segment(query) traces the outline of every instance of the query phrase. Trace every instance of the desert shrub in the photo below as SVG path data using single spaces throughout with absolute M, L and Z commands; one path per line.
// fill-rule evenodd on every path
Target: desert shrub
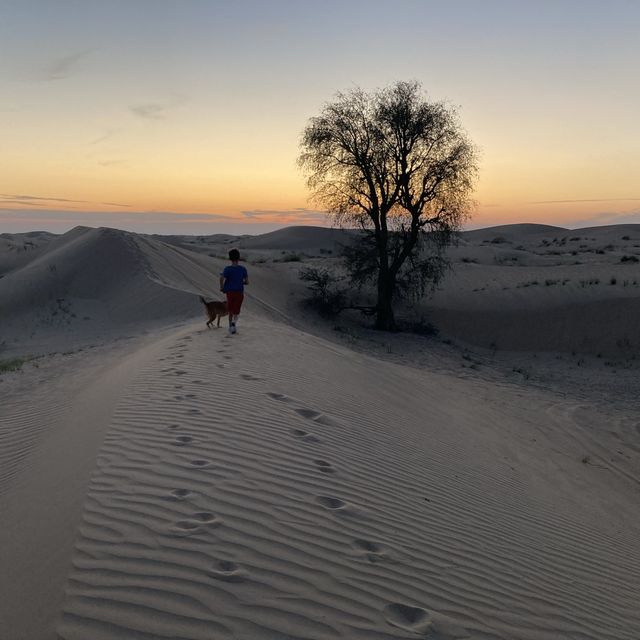
M 345 309 L 346 303 L 346 291 L 342 283 L 342 278 L 334 273 L 325 268 L 311 267 L 303 268 L 299 273 L 299 278 L 306 283 L 311 295 L 306 301 L 321 314 L 327 316 L 335 316 Z
M 617 280 L 616 277 L 611 277 L 610 280 L 609 284 L 611 285 L 615 285 L 617 284 Z
M 496 236 L 498 237 L 494 237 L 490 242 L 493 244 L 501 244 L 509 242 L 505 238 L 501 236 Z
M 638 257 L 634 255 L 625 255 L 621 257 L 620 262 L 623 263 L 638 263 L 639 261 Z
M 10 358 L 12 359 L 0 360 L 0 372 L 16 371 L 21 369 L 23 365 L 27 360 L 23 358 Z
M 414 322 L 409 324 L 407 328 L 410 332 L 418 334 L 424 336 L 438 336 L 439 330 L 432 323 L 428 321 L 423 318 L 421 318 Z
M 630 236 L 626 235 L 622 237 L 622 241 L 623 240 L 629 241 L 630 240 Z
M 290 262 L 301 262 L 303 257 L 299 254 L 295 253 L 288 253 L 290 254 L 285 254 L 281 259 L 280 261 L 285 263 Z

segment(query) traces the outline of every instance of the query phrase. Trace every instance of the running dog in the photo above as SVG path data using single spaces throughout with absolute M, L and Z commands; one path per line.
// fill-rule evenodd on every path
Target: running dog
M 205 307 L 209 319 L 206 324 L 209 329 L 213 322 L 217 320 L 217 327 L 220 327 L 220 319 L 224 316 L 228 315 L 227 302 L 225 301 L 216 301 L 206 302 L 204 298 L 200 296 L 201 301 Z

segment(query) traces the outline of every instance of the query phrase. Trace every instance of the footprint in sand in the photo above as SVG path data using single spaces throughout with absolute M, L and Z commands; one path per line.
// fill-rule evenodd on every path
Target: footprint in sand
M 372 563 L 380 562 L 386 554 L 381 546 L 373 542 L 363 539 L 355 539 L 352 543 L 352 545 L 357 552 L 365 557 Z
M 302 440 L 308 443 L 318 443 L 322 440 L 316 436 L 303 430 L 297 429 L 293 429 L 291 432 L 293 436 Z
M 197 394 L 189 393 L 184 395 L 185 398 L 189 398 L 190 399 L 198 397 L 195 395 Z
M 221 363 L 220 363 L 215 366 L 220 369 L 224 369 L 225 367 L 225 365 Z
M 256 377 L 249 374 L 240 374 L 240 377 L 245 380 L 254 381 L 258 381 L 262 380 L 262 378 Z
M 187 413 L 192 415 L 199 414 L 202 412 L 198 409 L 193 408 L 187 410 Z
M 183 435 L 176 437 L 174 443 L 177 446 L 184 446 L 193 442 L 194 440 L 195 439 L 191 436 Z
M 295 411 L 299 415 L 316 423 L 321 424 L 327 426 L 337 426 L 338 423 L 324 414 L 320 412 L 311 409 L 305 408 L 296 408 Z
M 319 412 L 314 410 L 303 408 L 296 408 L 294 411 L 303 417 L 312 420 L 321 416 L 322 414 Z
M 193 467 L 201 469 L 210 468 L 213 464 L 210 460 L 202 459 L 196 459 L 190 461 L 190 465 Z
M 323 460 L 315 460 L 313 461 L 316 466 L 318 470 L 324 473 L 335 473 L 335 469 L 332 464 Z
M 175 395 L 173 399 L 176 400 L 183 400 L 184 398 L 184 396 L 182 395 Z
M 208 512 L 198 512 L 186 519 L 180 520 L 175 523 L 172 528 L 174 533 L 183 534 L 189 534 L 203 531 L 206 528 L 210 528 L 219 526 L 223 523 L 219 518 L 212 513 Z
M 194 384 L 204 384 L 204 381 L 200 379 L 190 381 Z
M 183 375 L 187 373 L 187 371 L 183 370 L 176 370 L 175 373 L 175 375 Z
M 292 402 L 292 399 L 287 396 L 283 394 L 272 392 L 268 392 L 266 395 L 271 398 L 275 400 L 283 402 L 288 402 L 286 403 Z
M 222 357 L 227 360 L 231 360 L 232 358 L 232 356 L 226 355 Z
M 180 425 L 176 424 L 171 424 L 167 426 L 168 431 L 169 430 L 176 430 L 180 429 Z
M 210 574 L 213 578 L 229 582 L 243 582 L 248 574 L 232 561 L 223 560 L 215 563 L 209 571 Z
M 384 618 L 392 625 L 417 634 L 424 635 L 433 630 L 433 622 L 427 611 L 423 608 L 410 606 L 399 603 L 393 603 L 384 607 Z
M 170 492 L 171 497 L 176 500 L 183 500 L 190 496 L 193 492 L 187 489 L 175 489 Z
M 177 389 L 182 389 L 183 387 L 183 385 L 174 385 L 174 388 Z
M 345 509 L 347 507 L 347 503 L 340 499 L 332 497 L 326 496 L 317 496 L 315 499 L 320 505 L 326 509 L 334 511 Z

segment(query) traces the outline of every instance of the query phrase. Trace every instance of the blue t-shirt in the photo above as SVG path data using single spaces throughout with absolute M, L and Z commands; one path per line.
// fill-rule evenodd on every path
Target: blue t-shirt
M 243 292 L 244 288 L 244 281 L 248 276 L 246 268 L 241 265 L 227 265 L 221 274 L 225 279 L 223 291 L 225 292 Z

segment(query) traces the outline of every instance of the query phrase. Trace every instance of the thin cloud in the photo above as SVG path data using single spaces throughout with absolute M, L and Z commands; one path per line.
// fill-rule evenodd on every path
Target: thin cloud
M 246 219 L 253 220 L 267 219 L 274 220 L 279 220 L 285 222 L 322 222 L 326 221 L 327 214 L 325 212 L 303 208 L 297 208 L 289 210 L 265 210 L 259 209 L 242 211 L 241 213 Z
M 145 119 L 159 120 L 165 118 L 166 106 L 159 103 L 147 103 L 145 104 L 134 105 L 130 107 L 130 111 L 135 115 Z
M 102 227 L 114 228 L 149 234 L 182 235 L 208 235 L 218 233 L 226 233 L 241 235 L 269 232 L 282 227 L 283 221 L 271 221 L 259 218 L 255 220 L 247 219 L 236 215 L 201 213 L 179 213 L 167 211 L 118 211 L 110 212 L 67 210 L 9 209 L 0 207 L 0 221 L 3 231 L 11 233 L 19 233 L 36 230 L 63 233 L 77 226 Z
M 28 202 L 35 203 L 39 201 L 54 202 L 79 203 L 84 204 L 89 204 L 88 201 L 70 199 L 53 197 L 46 197 L 21 194 L 0 194 L 0 203 L 9 200 L 19 200 L 23 202 Z
M 49 203 L 85 204 L 99 204 L 111 206 L 125 207 L 129 207 L 132 205 L 117 203 L 103 202 L 99 203 L 88 201 L 63 198 L 35 196 L 34 195 L 0 194 L 0 205 L 13 204 L 17 204 L 30 206 L 45 207 Z
M 59 80 L 67 78 L 73 74 L 79 65 L 80 61 L 88 56 L 93 50 L 87 49 L 55 58 L 47 65 L 43 69 L 44 79 L 51 81 Z
M 156 120 L 160 120 L 166 118 L 168 111 L 186 102 L 188 97 L 178 94 L 174 94 L 164 100 L 135 104 L 129 106 L 129 110 L 135 115 L 143 119 Z
M 592 226 L 601 226 L 625 224 L 640 224 L 640 209 L 623 212 L 600 212 L 581 220 L 572 220 L 565 223 L 572 228 L 580 228 Z
M 553 204 L 576 203 L 610 202 L 619 201 L 623 202 L 628 201 L 640 201 L 640 198 L 631 197 L 633 198 L 613 198 L 591 199 L 573 199 L 559 200 L 537 201 L 527 203 L 536 205 L 541 204 Z
M 109 129 L 102 135 L 87 143 L 92 146 L 99 145 L 99 144 L 108 140 L 115 136 L 120 131 L 117 129 Z

